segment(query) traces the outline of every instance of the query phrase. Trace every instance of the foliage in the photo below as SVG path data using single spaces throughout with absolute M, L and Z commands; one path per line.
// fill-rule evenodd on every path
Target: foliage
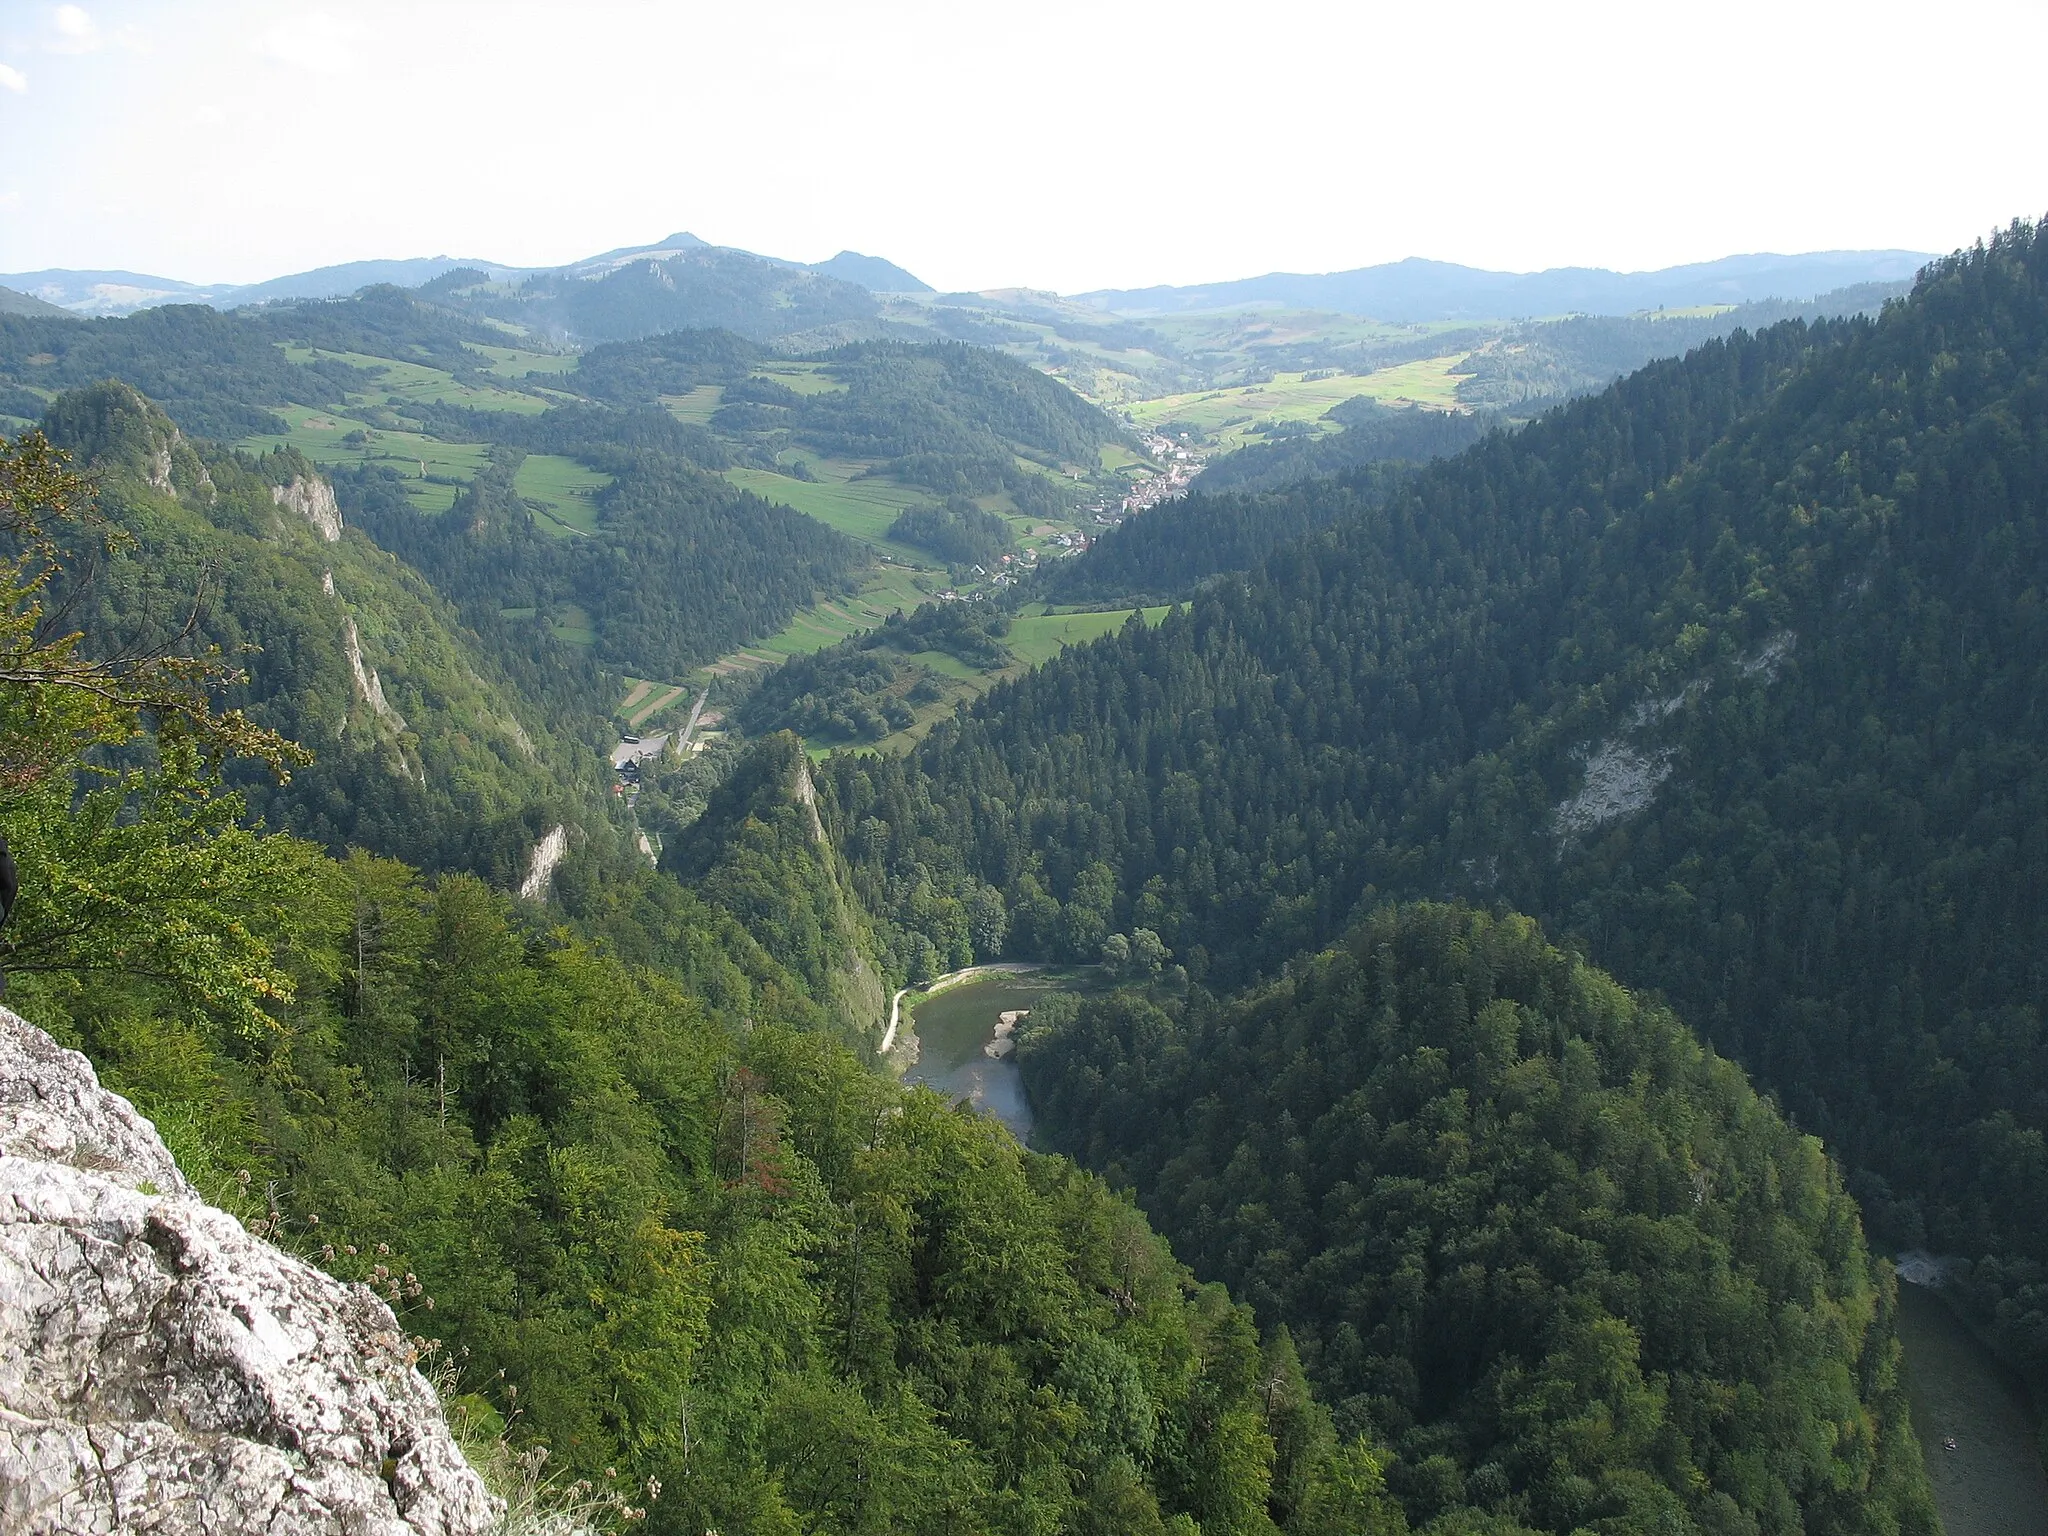
M 1019 1055 L 1048 1140 L 1128 1182 L 1198 1270 L 1225 1279 L 1267 1320 L 1282 1319 L 1345 1422 L 1371 1425 L 1394 1449 L 1385 1477 L 1415 1521 L 1451 1516 L 1461 1505 L 1538 1530 L 1769 1528 L 1795 1509 L 1806 1532 L 1936 1530 L 1897 1369 L 1891 1277 L 1865 1251 L 1853 1205 L 1815 1139 L 1799 1135 L 1669 1014 L 1542 942 L 1532 924 L 1443 906 L 1381 910 L 1339 947 L 1291 969 L 1288 980 L 1222 1007 L 1203 999 L 1171 1014 L 1130 994 L 1034 1009 Z
M 912 507 L 901 513 L 888 530 L 889 538 L 928 550 L 954 566 L 991 565 L 1013 546 L 1013 533 L 1006 519 L 982 509 L 964 495 L 949 496 L 943 504 Z
M 1335 435 L 1298 437 L 1252 445 L 1222 457 L 1203 471 L 1200 481 L 1203 492 L 1274 489 L 1311 476 L 1327 476 L 1385 461 L 1425 462 L 1460 452 L 1507 423 L 1497 412 L 1444 412 L 1413 406 L 1395 409 L 1361 395 L 1332 408 L 1324 415 L 1345 428 Z M 1255 562 L 1256 556 L 1239 561 L 1239 568 Z
M 352 842 L 406 855 L 426 865 L 470 867 L 507 880 L 545 827 L 563 819 L 601 833 L 603 788 L 578 701 L 531 704 L 424 583 L 350 528 L 331 544 L 274 499 L 282 484 L 317 485 L 311 465 L 288 451 L 258 459 L 188 442 L 155 406 L 124 385 L 105 384 L 59 398 L 47 415 L 48 427 L 96 476 L 99 514 L 118 536 L 114 549 L 96 558 L 89 539 L 66 544 L 71 567 L 52 589 L 83 633 L 79 653 L 114 666 L 125 649 L 160 656 L 162 666 L 206 666 L 208 654 L 241 664 L 233 676 L 217 670 L 194 682 L 227 709 L 222 718 L 301 743 L 315 756 L 285 783 L 248 766 L 226 768 L 253 816 L 339 851 Z M 385 708 L 380 712 L 364 685 L 373 670 Z
M 762 680 L 742 703 L 735 718 L 753 736 L 784 728 L 823 743 L 874 741 L 914 723 L 913 706 L 939 697 L 926 667 L 913 659 L 919 652 L 936 651 L 983 672 L 1009 667 L 1014 659 L 1003 642 L 1010 620 L 989 602 L 964 601 L 926 605 L 908 614 L 892 613 L 883 625 L 810 655 L 793 658 Z
M 530 275 L 511 288 L 494 285 L 446 293 L 441 302 L 520 325 L 538 334 L 590 344 L 631 340 L 686 328 L 722 329 L 758 341 L 830 325 L 869 320 L 879 308 L 872 295 L 856 285 L 732 249 L 702 247 L 673 255 L 625 262 L 605 273 L 547 272 Z
M 306 884 L 303 858 L 236 825 L 240 801 L 214 793 L 224 757 L 252 753 L 279 773 L 305 755 L 237 712 L 217 713 L 207 688 L 236 678 L 217 650 L 194 652 L 172 645 L 92 652 L 66 624 L 72 605 L 45 606 L 52 590 L 80 578 L 67 568 L 64 535 L 116 549 L 124 542 L 92 513 L 90 488 L 37 433 L 0 448 L 0 832 L 24 878 L 0 946 L 0 968 L 18 975 L 148 975 L 245 1035 L 267 1030 L 267 1007 L 290 1000 L 293 979 L 281 969 L 266 933 L 294 934 Z M 80 761 L 119 753 L 154 758 L 128 769 Z
M 848 591 L 861 556 L 850 539 L 788 508 L 764 501 L 668 453 L 613 447 L 583 455 L 615 478 L 599 496 L 597 536 L 558 538 L 543 532 L 513 484 L 522 450 L 501 449 L 447 515 L 424 515 L 394 489 L 366 479 L 338 482 L 345 504 L 380 542 L 423 572 L 479 632 L 499 631 L 504 610 L 530 610 L 544 621 L 573 607 L 590 618 L 596 659 L 620 672 L 678 676 L 757 634 L 771 632 L 819 592 Z M 542 666 L 557 666 L 543 637 L 534 657 Z
M 2024 225 L 1942 264 L 1877 320 L 1786 326 L 1710 344 L 1426 469 L 1236 578 L 1212 582 L 1159 627 L 1132 626 L 987 694 L 957 727 L 941 725 L 909 763 L 844 765 L 890 836 L 853 878 L 877 889 L 902 869 L 949 890 L 986 882 L 1004 891 L 1018 954 L 1082 958 L 1127 922 L 1156 929 L 1198 982 L 1233 987 L 1330 938 L 1382 896 L 1472 895 L 1533 911 L 1630 984 L 1658 988 L 1840 1152 L 1887 1241 L 2041 1263 L 2048 1181 L 2039 956 L 2048 952 L 2036 843 L 2047 822 L 2040 601 L 2048 235 Z M 2038 1287 L 2017 1279 L 2009 1338 L 2039 1337 Z
M 1254 568 L 1280 546 L 1339 520 L 1361 514 L 1384 500 L 1404 477 L 1399 465 L 1372 464 L 1329 481 L 1294 484 L 1256 494 L 1213 494 L 1205 473 L 1197 492 L 1130 518 L 1101 535 L 1084 555 L 1044 568 L 1034 588 L 1056 601 L 1076 603 L 1171 598 L 1188 594 L 1201 582 L 1223 573 Z
M 339 364 L 310 366 L 291 363 L 261 329 L 203 305 L 169 305 L 143 310 L 127 318 L 83 321 L 0 314 L 0 377 L 52 394 L 119 376 L 170 407 L 189 430 L 210 437 L 227 439 L 285 429 L 272 410 L 281 400 L 337 405 L 355 379 L 355 370 Z
M 290 949 L 299 992 L 262 1043 L 210 1029 L 147 987 L 35 985 L 21 1005 L 92 1055 L 108 1082 L 160 1121 L 189 1174 L 271 1236 L 393 1301 L 407 1328 L 461 1363 L 464 1413 L 507 1424 L 517 1454 L 545 1448 L 557 1482 L 645 1490 L 648 1529 L 668 1532 L 1185 1530 L 1267 1532 L 1277 1445 L 1259 1396 L 1260 1350 L 1247 1316 L 1216 1288 L 1197 1289 L 1131 1208 L 1065 1162 L 1024 1152 L 1001 1128 L 892 1085 L 817 1031 L 802 982 L 750 947 L 744 932 L 663 877 L 647 874 L 603 947 L 545 930 L 466 875 L 426 881 L 391 860 L 316 860 L 310 928 Z M 693 950 L 739 961 L 741 992 L 719 1007 L 676 967 Z M 606 956 L 652 939 L 651 965 Z

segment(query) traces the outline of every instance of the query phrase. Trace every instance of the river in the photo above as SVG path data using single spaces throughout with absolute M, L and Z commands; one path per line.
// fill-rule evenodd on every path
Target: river
M 985 1052 L 1003 1012 L 1029 1009 L 1054 983 L 1028 974 L 999 973 L 961 983 L 936 992 L 912 1006 L 909 1025 L 918 1043 L 918 1058 L 905 1073 L 905 1082 L 931 1087 L 953 1100 L 964 1100 L 1005 1123 L 1020 1140 L 1028 1140 L 1033 1120 L 1014 1058 L 992 1059 Z
M 2023 1388 L 1934 1291 L 1904 1282 L 1900 1286 L 1899 1334 L 1904 1351 L 1904 1381 L 1945 1536 L 2048 1536 L 2048 1484 L 2036 1446 L 2036 1425 Z

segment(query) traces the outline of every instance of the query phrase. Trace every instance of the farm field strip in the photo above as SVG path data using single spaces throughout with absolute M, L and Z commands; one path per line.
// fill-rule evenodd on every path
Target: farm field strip
M 670 707 L 685 696 L 686 689 L 678 685 L 653 685 L 653 696 L 627 717 L 629 725 L 637 731 L 643 723 Z
M 699 386 L 685 394 L 659 396 L 661 403 L 676 420 L 698 425 L 706 425 L 715 411 L 723 404 L 723 386 L 713 384 Z
M 1023 664 L 1036 665 L 1049 660 L 1068 645 L 1082 644 L 1118 629 L 1132 614 L 1131 608 L 1101 611 L 1021 616 L 1013 620 L 1004 642 Z M 1139 609 L 1147 626 L 1157 624 L 1169 610 L 1168 604 Z
M 704 673 L 714 676 L 735 675 L 779 664 L 793 656 L 808 654 L 880 626 L 891 614 L 912 609 L 929 600 L 929 594 L 915 584 L 915 573 L 901 566 L 884 565 L 865 583 L 858 594 L 821 600 L 796 614 L 780 633 L 738 648 L 706 666 Z
M 581 359 L 574 353 L 553 353 L 465 342 L 467 348 L 491 360 L 491 366 L 486 370 L 495 376 L 523 380 L 528 373 L 556 374 L 573 372 Z

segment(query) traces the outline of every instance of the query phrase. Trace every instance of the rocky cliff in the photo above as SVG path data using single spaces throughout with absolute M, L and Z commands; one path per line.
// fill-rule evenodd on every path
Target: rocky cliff
M 182 1176 L 153 1127 L 123 1099 L 102 1089 L 88 1061 L 0 1007 L 0 1527 L 11 1533 L 349 1532 L 349 1536 L 464 1536 L 492 1529 L 499 1509 L 452 1440 L 436 1394 L 415 1369 L 407 1337 L 390 1310 L 364 1287 L 344 1284 L 249 1234 L 234 1217 L 205 1203 Z

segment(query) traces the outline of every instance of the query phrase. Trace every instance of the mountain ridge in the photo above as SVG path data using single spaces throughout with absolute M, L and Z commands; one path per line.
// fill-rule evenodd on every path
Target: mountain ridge
M 1349 270 L 1318 274 L 1274 272 L 1251 278 L 1195 285 L 1098 290 L 1073 296 L 1108 312 L 1134 317 L 1262 304 L 1353 313 L 1393 322 L 1487 318 L 1528 318 L 1565 313 L 1630 314 L 1645 310 L 1778 299 L 1804 299 L 1861 282 L 1908 280 L 1931 256 L 1899 250 L 1734 255 L 1704 262 L 1626 273 L 1603 268 L 1561 267 L 1526 273 L 1496 271 L 1418 257 Z
M 640 260 L 661 261 L 697 252 L 727 253 L 802 271 L 876 292 L 928 293 L 934 290 L 906 270 L 883 258 L 845 250 L 822 262 L 801 262 L 713 244 L 683 230 L 651 244 L 621 247 L 554 266 L 516 266 L 481 258 L 427 257 L 362 259 L 326 265 L 247 283 L 201 283 L 119 269 L 49 268 L 0 276 L 0 284 L 52 308 L 83 317 L 119 316 L 163 304 L 196 302 L 223 309 L 290 300 L 341 298 L 380 283 L 413 289 L 460 268 L 479 270 L 497 283 L 557 275 L 592 281 Z

